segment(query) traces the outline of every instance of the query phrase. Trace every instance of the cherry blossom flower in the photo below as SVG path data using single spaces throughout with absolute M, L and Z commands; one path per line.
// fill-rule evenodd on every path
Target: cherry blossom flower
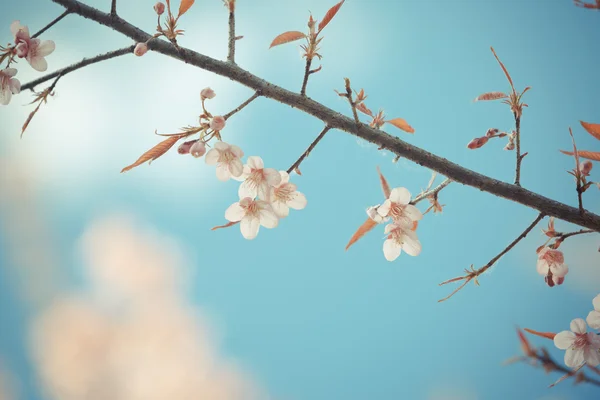
M 391 217 L 394 222 L 402 221 L 409 222 L 417 221 L 422 219 L 423 215 L 415 206 L 410 204 L 411 196 L 410 192 L 406 188 L 401 187 L 392 189 L 389 197 L 377 210 L 382 217 Z
M 165 4 L 161 2 L 157 2 L 153 7 L 155 11 L 159 16 L 163 14 L 165 10 Z
M 260 200 L 255 200 L 250 197 L 240 197 L 240 201 L 233 204 L 225 211 L 225 218 L 231 222 L 236 222 L 241 221 L 240 228 L 243 237 L 249 240 L 254 239 L 257 235 L 261 225 L 267 228 L 275 228 L 278 224 L 278 219 L 272 207 L 268 202 Z
M 213 99 L 216 95 L 216 93 L 209 87 L 202 89 L 201 94 L 201 98 L 202 100 L 209 99 Z
M 242 150 L 237 146 L 228 144 L 221 141 L 215 143 L 214 148 L 207 152 L 205 159 L 208 165 L 217 165 L 216 172 L 217 178 L 222 181 L 227 181 L 232 177 L 236 178 L 242 175 L 244 167 L 240 159 L 244 154 Z
M 582 318 L 573 319 L 570 325 L 571 331 L 563 331 L 557 334 L 554 338 L 554 345 L 558 348 L 566 351 L 564 360 L 566 365 L 571 368 L 575 368 L 581 366 L 584 362 L 591 366 L 596 366 L 600 364 L 600 337 L 592 332 L 587 332 L 586 322 Z
M 289 215 L 289 209 L 291 208 L 296 210 L 300 210 L 305 208 L 307 204 L 307 200 L 304 194 L 296 190 L 297 188 L 295 184 L 289 182 L 289 174 L 284 171 L 279 171 L 281 178 L 280 183 L 271 188 L 270 198 L 273 209 L 278 218 L 283 218 Z
M 537 268 L 538 274 L 545 276 L 546 283 L 551 287 L 555 285 L 559 285 L 563 283 L 565 277 L 569 270 L 568 266 L 564 264 L 564 256 L 562 252 L 545 246 L 538 254 Z
M 13 68 L 7 68 L 0 71 L 0 105 L 8 105 L 12 97 L 12 94 L 16 94 L 20 92 L 21 85 L 19 80 L 13 77 L 17 74 L 17 70 Z
M 253 198 L 258 196 L 260 200 L 270 201 L 271 195 L 271 188 L 280 185 L 282 178 L 278 171 L 272 168 L 264 168 L 264 164 L 262 158 L 255 156 L 250 156 L 243 168 L 243 173 L 238 180 L 243 180 L 243 182 L 240 186 L 238 192 L 240 198 L 247 197 Z
M 378 210 L 380 206 L 378 203 L 377 205 L 373 206 L 367 208 L 366 212 L 370 219 L 377 223 L 377 224 L 381 224 L 386 222 L 389 221 L 389 217 L 385 217 L 385 218 L 380 215 L 379 216 Z
M 191 147 L 189 151 L 192 156 L 196 158 L 202 157 L 206 152 L 206 148 L 205 143 L 200 140 L 197 140 Z
M 594 329 L 600 330 L 600 294 L 593 299 L 593 301 L 594 311 L 591 311 L 588 315 L 588 316 L 586 320 L 589 326 Z
M 139 57 L 140 57 L 147 53 L 148 49 L 148 47 L 146 43 L 142 42 L 138 43 L 137 43 L 134 49 L 134 54 Z
M 385 258 L 389 261 L 394 261 L 400 255 L 403 249 L 408 254 L 412 256 L 416 256 L 420 254 L 422 248 L 416 233 L 411 230 L 412 224 L 402 220 L 395 223 L 390 224 L 385 227 L 385 232 L 388 236 L 383 245 L 383 250 Z
M 192 141 L 187 141 L 179 145 L 178 149 L 178 153 L 181 154 L 189 154 L 190 152 L 191 147 L 198 141 L 196 140 L 190 140 Z
M 31 67 L 40 72 L 46 71 L 48 66 L 45 57 L 52 53 L 55 49 L 55 43 L 50 40 L 41 41 L 39 38 L 31 38 L 27 26 L 21 26 L 19 21 L 14 21 L 11 25 L 11 31 L 15 36 L 15 40 L 17 56 L 21 58 L 26 58 Z
M 220 131 L 225 127 L 226 121 L 224 117 L 222 116 L 216 116 L 211 119 L 210 124 L 210 128 L 216 131 Z

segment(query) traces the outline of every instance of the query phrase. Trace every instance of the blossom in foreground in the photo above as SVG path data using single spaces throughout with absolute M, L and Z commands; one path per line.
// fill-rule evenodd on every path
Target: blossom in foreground
M 591 311 L 588 315 L 586 320 L 589 326 L 594 329 L 600 330 L 600 294 L 593 299 L 593 301 L 594 311 Z
M 284 171 L 279 171 L 281 178 L 281 182 L 273 187 L 271 189 L 271 193 L 270 197 L 273 209 L 278 218 L 283 218 L 289 215 L 289 209 L 291 208 L 296 210 L 300 210 L 305 208 L 307 204 L 307 200 L 304 194 L 297 191 L 297 186 L 294 184 L 289 182 L 289 174 Z
M 277 216 L 268 202 L 260 200 L 256 200 L 250 197 L 242 197 L 240 201 L 233 204 L 225 211 L 225 218 L 231 222 L 236 222 L 240 221 L 240 229 L 244 238 L 251 240 L 257 236 L 261 225 L 267 228 L 275 228 L 278 224 L 278 220 Z
M 240 177 L 243 172 L 243 165 L 240 159 L 244 154 L 242 150 L 237 146 L 228 144 L 219 140 L 210 151 L 206 154 L 205 159 L 208 165 L 217 165 L 216 172 L 217 178 L 222 181 L 226 181 L 233 177 Z
M 398 258 L 403 249 L 408 254 L 412 256 L 416 256 L 420 254 L 422 248 L 416 233 L 412 229 L 412 223 L 408 223 L 405 221 L 400 221 L 395 223 L 387 225 L 385 228 L 385 232 L 388 236 L 383 245 L 383 250 L 385 258 L 389 261 L 393 261 Z
M 243 174 L 241 174 L 240 179 L 245 181 L 240 186 L 238 192 L 240 198 L 249 197 L 253 198 L 258 196 L 260 200 L 270 201 L 271 188 L 281 184 L 282 178 L 278 171 L 272 168 L 264 168 L 264 163 L 261 157 L 255 156 L 249 156 L 247 162 L 247 164 L 243 166 Z
M 600 337 L 592 332 L 587 332 L 586 322 L 582 318 L 573 319 L 570 325 L 571 331 L 563 331 L 557 334 L 554 338 L 554 345 L 558 348 L 566 351 L 564 360 L 566 365 L 571 368 L 576 368 L 585 363 L 591 366 L 596 366 L 600 364 Z
M 12 94 L 16 94 L 20 92 L 21 85 L 19 80 L 13 77 L 17 74 L 17 70 L 13 68 L 7 68 L 0 71 L 0 105 L 8 105 L 12 97 Z
M 216 93 L 209 87 L 208 87 L 201 90 L 201 98 L 202 100 L 209 99 L 213 99 L 216 95 Z
M 406 223 L 420 220 L 423 218 L 423 214 L 415 206 L 410 204 L 411 196 L 410 192 L 406 188 L 401 187 L 392 189 L 389 197 L 377 210 L 380 216 L 385 217 L 391 217 L 394 222 L 398 222 L 401 221 Z
M 45 57 L 52 53 L 55 49 L 55 43 L 50 40 L 46 40 L 42 41 L 37 38 L 31 38 L 27 27 L 21 25 L 19 21 L 14 21 L 10 27 L 11 31 L 15 37 L 16 51 L 17 56 L 21 58 L 25 58 L 34 69 L 40 72 L 46 71 L 48 66 Z
M 538 254 L 537 268 L 538 274 L 545 276 L 546 283 L 551 287 L 555 285 L 559 285 L 563 283 L 565 277 L 569 270 L 568 266 L 564 264 L 564 256 L 562 252 L 545 246 Z

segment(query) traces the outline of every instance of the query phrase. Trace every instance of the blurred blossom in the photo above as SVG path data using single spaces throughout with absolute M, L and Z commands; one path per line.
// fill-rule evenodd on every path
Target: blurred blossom
M 264 398 L 248 376 L 233 363 L 223 359 L 218 353 L 209 328 L 186 300 L 180 282 L 184 280 L 181 268 L 183 261 L 182 252 L 172 240 L 147 229 L 140 229 L 127 217 L 117 216 L 96 221 L 90 225 L 81 240 L 82 255 L 90 275 L 91 287 L 89 293 L 60 297 L 40 315 L 33 327 L 33 349 L 42 382 L 53 399 L 64 400 L 84 399 L 89 400 L 168 400 L 172 399 L 251 400 Z

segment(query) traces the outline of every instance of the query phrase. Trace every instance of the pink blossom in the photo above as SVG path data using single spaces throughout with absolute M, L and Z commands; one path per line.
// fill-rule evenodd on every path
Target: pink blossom
M 243 165 L 240 159 L 244 154 L 242 150 L 237 146 L 228 144 L 219 140 L 214 146 L 206 155 L 205 160 L 208 165 L 216 165 L 217 167 L 216 174 L 218 179 L 222 181 L 226 181 L 233 177 L 240 177 L 243 172 Z
M 161 15 L 164 13 L 165 9 L 165 4 L 161 2 L 157 2 L 153 7 L 157 15 Z
M 410 192 L 406 188 L 400 187 L 392 189 L 389 197 L 377 210 L 381 217 L 391 217 L 394 222 L 402 221 L 411 223 L 422 219 L 423 215 L 415 206 L 410 204 L 411 196 Z
M 55 43 L 50 40 L 41 41 L 39 38 L 30 38 L 29 31 L 26 26 L 21 26 L 19 21 L 14 21 L 11 25 L 11 31 L 15 36 L 16 52 L 18 57 L 26 58 L 29 64 L 36 70 L 40 72 L 46 71 L 48 66 L 45 57 L 52 53 L 55 49 Z
M 270 201 L 271 191 L 271 187 L 276 187 L 281 184 L 282 178 L 278 171 L 272 168 L 264 168 L 264 162 L 259 156 L 248 157 L 247 163 L 243 168 L 243 173 L 238 180 L 244 180 L 240 186 L 238 192 L 240 198 L 247 197 L 255 198 L 257 195 L 260 200 Z
M 418 239 L 416 232 L 411 230 L 412 225 L 405 221 L 400 221 L 395 223 L 390 224 L 385 227 L 385 232 L 388 236 L 383 245 L 383 250 L 386 260 L 393 261 L 398 258 L 403 249 L 408 255 L 415 256 L 419 255 L 422 249 L 420 241 Z
M 17 74 L 17 70 L 13 68 L 7 68 L 0 71 L 0 105 L 9 105 L 12 95 L 20 92 L 21 85 L 19 80 L 13 77 Z
M 148 47 L 146 43 L 142 42 L 138 43 L 137 43 L 134 49 L 134 53 L 135 55 L 140 57 L 147 53 L 148 49 Z
M 224 117 L 222 116 L 214 116 L 210 122 L 210 128 L 216 131 L 220 131 L 225 127 L 226 121 Z
M 581 162 L 579 166 L 579 170 L 581 174 L 582 175 L 588 177 L 593 167 L 593 163 L 590 161 L 584 161 L 586 162 Z
M 190 149 L 190 153 L 193 157 L 198 158 L 203 156 L 206 152 L 206 148 L 205 144 L 201 140 L 197 140 L 191 147 Z
M 593 299 L 593 301 L 594 311 L 591 311 L 588 315 L 588 316 L 586 320 L 589 326 L 593 328 L 594 329 L 600 330 L 600 294 Z
M 201 98 L 202 100 L 209 99 L 213 99 L 216 95 L 216 93 L 209 87 L 202 89 L 201 94 Z
M 592 332 L 587 332 L 586 322 L 582 318 L 573 319 L 570 325 L 571 331 L 563 331 L 557 334 L 554 338 L 554 345 L 558 348 L 566 351 L 564 359 L 566 365 L 571 368 L 576 368 L 585 363 L 591 366 L 596 366 L 600 364 L 600 337 Z
M 181 154 L 189 154 L 190 152 L 191 147 L 195 144 L 197 140 L 190 140 L 192 141 L 187 141 L 181 144 L 178 148 L 178 153 Z
M 562 252 L 545 246 L 538 254 L 537 268 L 538 274 L 545 276 L 546 282 L 549 286 L 559 285 L 564 282 L 564 278 L 569 270 L 568 266 L 564 264 L 564 256 Z
M 278 224 L 278 219 L 270 204 L 261 200 L 255 200 L 250 197 L 242 197 L 239 202 L 233 204 L 225 211 L 225 218 L 232 222 L 236 222 L 241 221 L 240 228 L 242 234 L 244 238 L 251 240 L 255 238 L 259 232 L 260 224 L 266 228 L 275 228 Z
M 290 208 L 298 210 L 304 209 L 307 204 L 307 200 L 304 194 L 298 192 L 295 184 L 289 182 L 289 174 L 284 171 L 279 171 L 281 178 L 281 182 L 271 188 L 271 194 L 270 198 L 272 202 L 271 204 L 275 213 L 278 218 L 283 218 L 289 215 L 289 210 Z

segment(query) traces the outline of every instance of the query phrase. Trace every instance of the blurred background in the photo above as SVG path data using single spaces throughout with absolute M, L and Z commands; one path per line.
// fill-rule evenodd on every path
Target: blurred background
M 237 200 L 237 182 L 220 183 L 204 160 L 171 153 L 122 175 L 119 171 L 160 140 L 153 132 L 170 133 L 195 122 L 201 111 L 199 90 L 210 85 L 218 95 L 207 103 L 211 112 L 224 115 L 251 95 L 252 90 L 150 51 L 145 57 L 124 56 L 66 75 L 19 140 L 20 129 L 31 109 L 32 93 L 24 91 L 0 112 L 0 400 L 141 399 L 276 400 L 373 399 L 477 400 L 488 399 L 578 400 L 599 398 L 600 388 L 566 382 L 548 389 L 559 376 L 522 364 L 503 366 L 502 362 L 520 352 L 515 326 L 555 332 L 567 329 L 572 318 L 587 316 L 600 289 L 600 260 L 598 235 L 572 238 L 562 246 L 570 271 L 563 286 L 548 288 L 536 271 L 536 248 L 545 242 L 539 226 L 480 280 L 481 286 L 469 285 L 448 302 L 436 303 L 455 288 L 438 283 L 462 274 L 464 267 L 484 265 L 534 221 L 536 211 L 454 183 L 440 194 L 444 214 L 428 214 L 418 228 L 424 251 L 416 258 L 404 254 L 391 264 L 382 256 L 383 230 L 377 229 L 344 253 L 344 245 L 365 218 L 365 208 L 383 201 L 376 170 L 379 165 L 392 186 L 406 186 L 415 196 L 428 184 L 431 172 L 403 159 L 392 164 L 392 155 L 349 135 L 331 130 L 291 179 L 308 198 L 306 210 L 294 211 L 273 230 L 262 229 L 254 241 L 243 240 L 238 227 L 214 231 L 209 228 L 225 223 L 224 211 Z M 497 102 L 473 103 L 473 98 L 487 91 L 509 91 L 508 83 L 489 48 L 493 45 L 519 90 L 531 85 L 522 122 L 523 187 L 576 206 L 575 184 L 568 173 L 575 161 L 557 151 L 571 146 L 567 128 L 572 127 L 580 149 L 599 150 L 600 144 L 583 130 L 578 121 L 600 122 L 599 13 L 575 7 L 571 1 L 348 0 L 324 33 L 322 71 L 310 77 L 308 95 L 349 116 L 348 106 L 333 90 L 342 90 L 344 77 L 350 78 L 355 89 L 365 88 L 371 110 L 385 109 L 387 116 L 404 118 L 417 130 L 413 136 L 386 126 L 388 132 L 457 163 L 505 181 L 514 180 L 514 153 L 502 150 L 506 141 L 495 139 L 479 150 L 468 150 L 465 145 L 491 128 L 509 131 L 514 123 L 508 107 Z M 273 38 L 286 30 L 304 30 L 310 12 L 319 20 L 334 3 L 318 1 L 238 0 L 237 23 L 239 65 L 276 84 L 299 92 L 304 66 L 297 43 L 268 49 Z M 285 170 L 297 159 L 323 127 L 321 123 L 289 107 L 260 98 L 227 122 L 222 138 L 263 159 L 267 167 Z M 56 50 L 47 58 L 50 72 L 87 57 L 133 44 L 119 34 L 72 14 L 41 36 L 56 42 Z M 186 31 L 179 43 L 215 58 L 226 58 L 227 12 L 220 0 L 198 1 L 179 23 Z M 5 3 L 0 18 L 0 42 L 12 42 L 9 24 L 16 19 L 35 32 L 64 11 L 49 0 Z M 150 33 L 156 26 L 152 0 L 118 1 L 119 15 Z M 42 75 L 21 60 L 17 66 L 22 84 Z M 599 192 L 593 188 L 584 197 L 585 207 L 598 214 Z M 547 346 L 560 362 L 564 353 L 539 337 L 532 343 Z M 110 0 L 90 0 L 86 3 L 108 12 Z M 576 228 L 557 221 L 557 230 L 568 231 Z

